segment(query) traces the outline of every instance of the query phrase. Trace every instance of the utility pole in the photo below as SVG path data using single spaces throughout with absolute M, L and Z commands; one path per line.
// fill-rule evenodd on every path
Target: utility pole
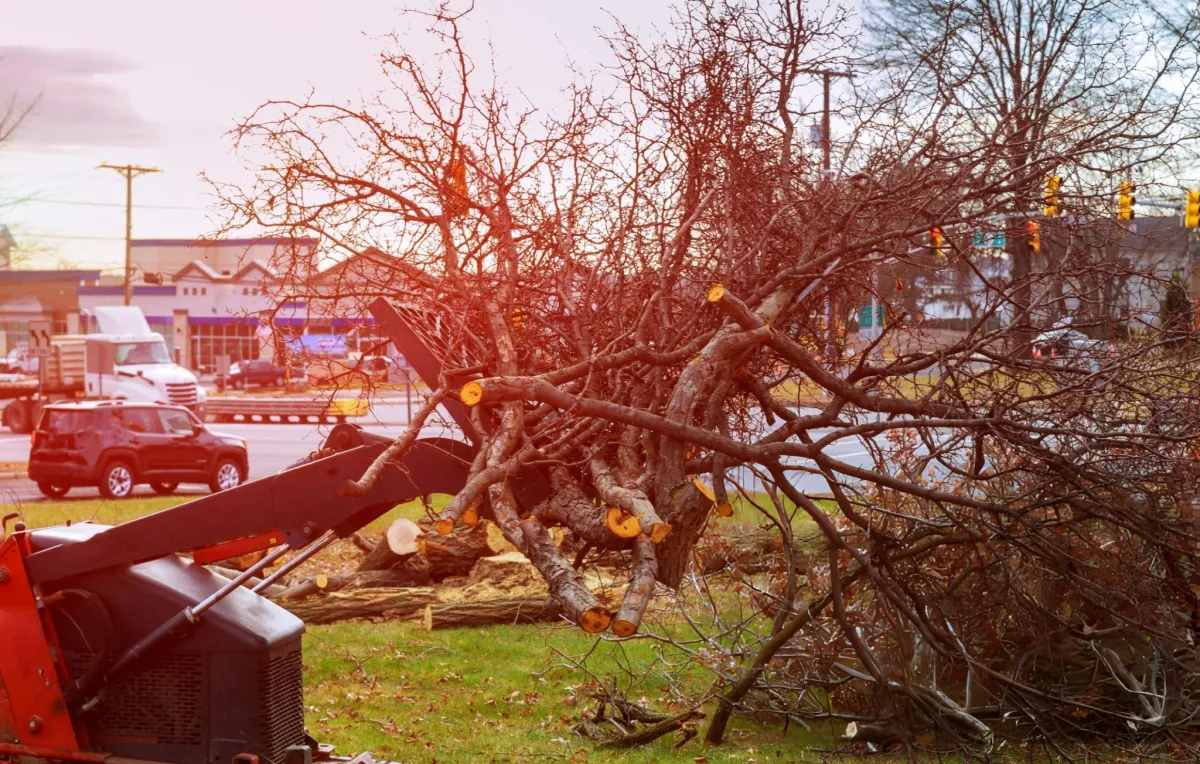
M 823 110 L 821 139 L 823 154 L 823 181 L 828 182 L 832 180 L 831 159 L 830 94 L 832 77 L 854 78 L 851 72 L 840 72 L 827 69 L 799 69 L 800 73 L 822 76 L 823 92 Z M 826 353 L 831 360 L 836 350 L 834 341 L 835 325 L 834 305 L 831 294 L 827 292 L 825 299 L 825 304 L 827 339 Z
M 126 183 L 126 224 L 125 247 L 124 284 L 124 305 L 130 306 L 132 295 L 132 181 L 134 177 L 144 174 L 161 172 L 159 168 L 130 165 L 114 165 L 105 163 L 98 166 L 97 169 L 111 169 L 124 176 Z

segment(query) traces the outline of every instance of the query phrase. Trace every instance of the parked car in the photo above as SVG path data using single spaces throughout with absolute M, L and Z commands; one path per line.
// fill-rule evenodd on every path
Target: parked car
M 1068 328 L 1059 328 L 1037 335 L 1032 344 L 1033 359 L 1051 362 L 1055 366 L 1071 368 L 1094 373 L 1100 371 L 1102 363 L 1115 354 L 1115 348 L 1111 343 L 1101 340 L 1093 340 L 1077 330 Z
M 0 373 L 30 375 L 36 375 L 39 370 L 39 359 L 31 354 L 26 343 L 19 343 L 8 352 L 7 356 L 0 360 Z
M 231 363 L 227 376 L 217 379 L 217 385 L 220 390 L 226 387 L 234 389 L 244 389 L 250 385 L 283 387 L 288 377 L 284 368 L 266 360 L 250 360 Z
M 396 359 L 383 355 L 361 357 L 354 368 L 373 382 L 396 382 L 408 380 L 407 370 Z
M 244 439 L 211 431 L 187 407 L 128 401 L 82 401 L 45 405 L 38 425 L 32 434 L 28 473 L 44 495 L 55 498 L 65 495 L 71 487 L 96 486 L 106 498 L 124 498 L 130 496 L 136 484 L 148 484 L 159 495 L 169 495 L 182 483 L 201 483 L 216 492 L 239 486 L 248 474 L 248 454 Z

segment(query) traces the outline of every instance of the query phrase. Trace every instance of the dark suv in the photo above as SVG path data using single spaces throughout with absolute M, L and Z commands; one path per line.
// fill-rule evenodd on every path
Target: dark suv
M 97 486 L 105 498 L 124 498 L 130 496 L 136 483 L 149 484 L 155 492 L 167 496 L 181 483 L 203 483 L 215 492 L 232 488 L 243 482 L 249 470 L 245 440 L 210 431 L 185 407 L 123 401 L 94 401 L 46 405 L 32 439 L 28 474 L 46 497 L 63 497 L 71 487 Z
M 283 387 L 286 380 L 286 373 L 284 368 L 266 360 L 249 360 L 231 363 L 227 376 L 217 378 L 216 383 L 219 390 L 223 391 L 226 387 L 234 389 L 243 389 L 250 385 Z

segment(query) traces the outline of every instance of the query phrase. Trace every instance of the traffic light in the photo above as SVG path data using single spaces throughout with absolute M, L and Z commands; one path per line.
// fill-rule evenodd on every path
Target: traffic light
M 1135 216 L 1134 209 L 1134 205 L 1136 201 L 1134 194 L 1135 190 L 1135 184 L 1131 181 L 1123 181 L 1120 185 L 1118 200 L 1118 220 L 1133 220 Z
M 1043 214 L 1048 217 L 1056 217 L 1059 212 L 1059 204 L 1060 200 L 1058 192 L 1062 182 L 1061 176 L 1051 175 L 1045 177 L 1045 182 Z
M 1200 227 L 1200 190 L 1187 190 L 1186 207 L 1184 219 L 1184 225 L 1188 228 L 1196 228 Z
M 944 248 L 945 244 L 944 237 L 939 227 L 934 227 L 930 233 L 930 244 L 931 254 L 937 258 L 943 258 L 945 254 Z
M 1027 245 L 1030 252 L 1035 254 L 1040 252 L 1040 225 L 1034 221 L 1027 221 Z

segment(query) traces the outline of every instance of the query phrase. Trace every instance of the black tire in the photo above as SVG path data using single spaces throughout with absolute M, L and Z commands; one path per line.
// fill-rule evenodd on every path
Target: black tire
M 61 498 L 67 494 L 71 487 L 52 484 L 44 481 L 39 481 L 37 484 L 40 492 L 47 497 L 52 498 Z
M 136 484 L 133 469 L 127 462 L 117 459 L 107 463 L 102 470 L 98 487 L 102 496 L 109 499 L 122 499 L 130 497 Z
M 281 374 L 276 376 L 274 382 L 275 386 L 279 387 L 283 387 L 285 384 L 285 376 Z
M 238 378 L 233 380 L 231 385 L 234 390 L 244 390 L 247 385 L 245 379 Z
M 236 487 L 242 483 L 245 478 L 242 467 L 237 461 L 231 458 L 226 457 L 218 460 L 210 478 L 209 487 L 211 492 L 216 493 Z
M 156 494 L 164 496 L 172 494 L 178 487 L 178 482 L 152 482 L 149 484 Z
M 33 401 L 22 399 L 15 399 L 4 408 L 5 423 L 14 434 L 27 434 L 33 431 L 33 412 L 34 405 Z

